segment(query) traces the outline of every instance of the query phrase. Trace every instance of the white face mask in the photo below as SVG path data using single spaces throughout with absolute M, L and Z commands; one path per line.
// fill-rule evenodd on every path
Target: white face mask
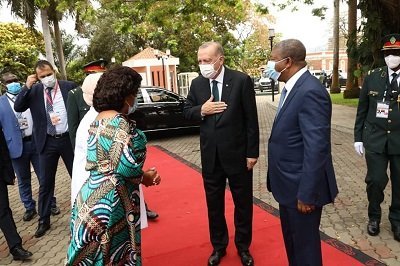
M 389 55 L 385 57 L 385 61 L 387 66 L 391 69 L 393 69 L 397 68 L 400 64 L 400 56 L 390 55 Z
M 210 64 L 201 64 L 199 65 L 200 71 L 203 77 L 207 78 L 209 79 L 214 78 L 217 73 L 219 69 L 219 67 L 216 71 L 214 68 L 215 63 L 221 58 L 219 57 L 214 63 Z
M 41 79 L 42 84 L 46 87 L 54 87 L 56 82 L 56 79 L 54 74 L 51 75 L 46 77 L 45 77 Z
M 128 102 L 126 102 L 129 108 L 128 109 L 128 113 L 127 113 L 128 115 L 134 113 L 136 111 L 138 104 L 138 100 L 136 97 L 133 105 L 134 106 L 130 106 Z

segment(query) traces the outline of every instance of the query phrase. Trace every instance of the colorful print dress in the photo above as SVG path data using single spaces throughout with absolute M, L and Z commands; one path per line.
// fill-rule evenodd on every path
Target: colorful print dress
M 76 199 L 72 210 L 70 227 L 71 235 L 71 240 L 68 248 L 66 265 L 141 265 L 140 203 L 139 192 L 139 186 L 143 173 L 142 169 L 146 154 L 146 139 L 144 133 L 137 129 L 133 123 L 119 113 L 115 117 L 92 122 L 89 132 L 86 171 L 90 171 L 90 176 L 81 189 Z

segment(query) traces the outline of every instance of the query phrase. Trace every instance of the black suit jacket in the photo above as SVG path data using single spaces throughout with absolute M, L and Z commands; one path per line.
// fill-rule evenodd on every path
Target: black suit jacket
M 78 87 L 68 92 L 67 108 L 68 124 L 69 135 L 73 149 L 75 148 L 75 144 L 76 132 L 80 122 L 84 116 L 91 107 L 85 103 L 83 96 L 83 92 L 81 87 Z
M 44 98 L 44 89 L 42 83 L 38 83 L 33 85 L 31 89 L 28 89 L 25 85 L 22 90 L 17 97 L 14 106 L 15 111 L 22 112 L 30 108 L 32 116 L 33 122 L 33 137 L 34 137 L 38 152 L 42 152 L 46 142 L 47 134 L 47 122 L 45 105 Z M 63 97 L 65 106 L 67 104 L 68 92 L 77 86 L 74 82 L 68 81 L 58 80 L 59 87 Z
M 254 88 L 251 78 L 247 75 L 238 71 L 232 70 L 225 67 L 221 100 L 227 104 L 227 109 L 219 115 L 212 115 L 201 118 L 201 106 L 211 97 L 210 80 L 201 76 L 197 77 L 192 81 L 189 93 L 184 108 L 184 115 L 186 119 L 197 120 L 201 120 L 200 127 L 200 142 L 201 148 L 202 170 L 205 173 L 213 173 L 217 153 L 223 168 L 227 174 L 235 174 L 243 172 L 246 168 L 247 163 L 245 158 L 258 158 L 259 154 L 259 130 Z
M 0 179 L 5 183 L 8 185 L 13 185 L 15 180 L 15 176 L 10 157 L 6 141 L 2 130 L 0 128 Z

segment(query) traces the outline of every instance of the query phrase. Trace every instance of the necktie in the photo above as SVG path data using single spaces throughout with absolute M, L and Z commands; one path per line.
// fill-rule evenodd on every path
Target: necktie
M 54 88 L 48 87 L 46 90 L 47 95 L 46 100 L 46 108 L 47 126 L 47 133 L 51 135 L 55 135 L 57 133 L 56 130 L 55 126 L 52 124 L 50 116 L 50 113 L 54 112 L 53 107 L 53 102 L 51 101 L 52 97 L 51 94 L 51 90 Z
M 212 81 L 213 84 L 212 89 L 212 93 L 214 98 L 213 99 L 214 102 L 216 102 L 220 100 L 218 88 L 217 84 L 219 83 L 215 80 Z
M 281 93 L 281 95 L 278 107 L 276 116 L 278 115 L 281 109 L 284 102 L 285 96 L 286 98 L 287 91 L 285 87 L 284 87 Z
M 390 86 L 393 91 L 397 91 L 398 89 L 398 84 L 397 80 L 398 74 L 396 73 L 394 73 L 390 76 L 392 76 L 392 80 L 390 84 Z

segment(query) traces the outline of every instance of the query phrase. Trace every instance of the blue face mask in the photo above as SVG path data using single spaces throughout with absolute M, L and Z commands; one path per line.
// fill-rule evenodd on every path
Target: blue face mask
M 280 78 L 281 73 L 287 69 L 286 67 L 281 71 L 279 72 L 275 70 L 275 66 L 277 62 L 278 63 L 286 59 L 287 59 L 287 57 L 280 60 L 275 62 L 276 61 L 268 61 L 265 72 L 266 76 L 273 80 L 278 81 L 279 76 Z
M 133 105 L 134 106 L 130 106 L 128 102 L 126 102 L 128 105 L 129 107 L 127 115 L 128 113 L 128 115 L 134 113 L 136 111 L 138 104 L 138 100 L 136 97 Z
M 14 95 L 20 94 L 19 93 L 21 90 L 21 84 L 18 82 L 13 82 L 11 83 L 6 85 L 7 89 L 7 92 Z

